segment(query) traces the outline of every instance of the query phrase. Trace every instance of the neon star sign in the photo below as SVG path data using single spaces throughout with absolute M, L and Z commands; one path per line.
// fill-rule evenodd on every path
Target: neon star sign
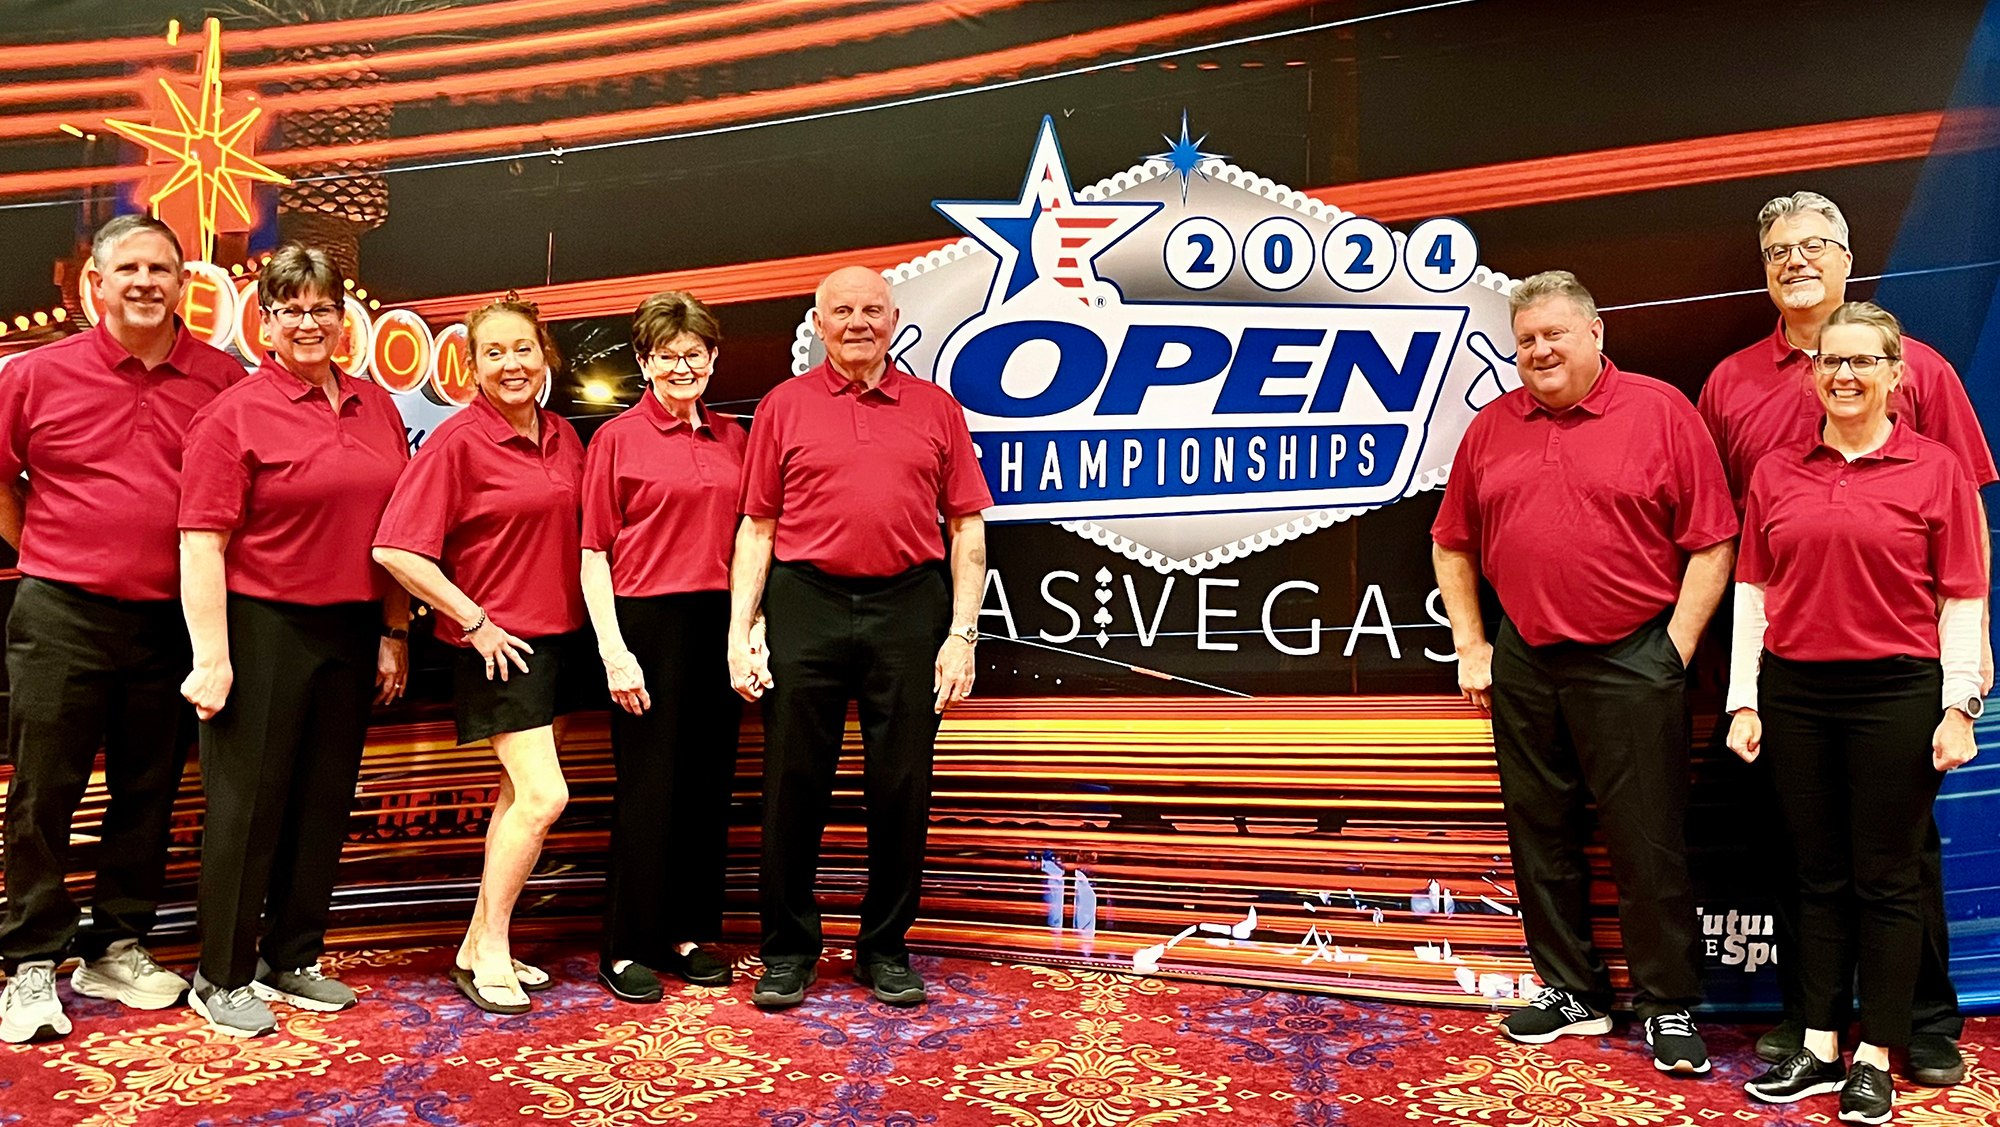
M 174 128 L 106 118 L 105 127 L 164 156 L 168 164 L 178 159 L 179 165 L 148 198 L 156 217 L 168 200 L 192 188 L 201 260 L 212 260 L 221 204 L 225 201 L 245 225 L 255 221 L 243 188 L 253 182 L 289 184 L 291 180 L 253 158 L 250 130 L 262 114 L 261 107 L 251 107 L 237 115 L 223 94 L 221 80 L 220 22 L 212 17 L 205 22 L 206 41 L 202 52 L 198 86 L 189 90 L 160 77 L 157 81 L 176 120 Z

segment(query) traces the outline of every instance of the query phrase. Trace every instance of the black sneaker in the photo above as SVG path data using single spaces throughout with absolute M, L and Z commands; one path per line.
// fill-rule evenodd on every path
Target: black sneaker
M 1857 1061 L 1849 1072 L 1845 1083 L 1841 1088 L 1839 1119 L 1843 1121 L 1875 1125 L 1886 1123 L 1891 1118 L 1894 1094 L 1892 1079 L 1888 1073 L 1864 1062 Z
M 858 983 L 871 986 L 875 998 L 890 1005 L 911 1006 L 926 1002 L 927 994 L 925 984 L 920 976 L 904 963 L 885 959 L 857 962 L 853 977 Z
M 1654 1016 L 1645 1020 L 1645 1039 L 1654 1051 L 1654 1065 L 1659 1071 L 1700 1074 L 1709 1072 L 1711 1068 L 1704 1042 L 1687 1012 L 1683 1010 Z
M 1955 1040 L 1943 1034 L 1920 1033 L 1912 1036 L 1907 1054 L 1907 1078 L 1918 1084 L 1933 1087 L 1948 1087 L 1962 1082 L 1966 1074 L 1966 1064 Z
M 1745 1084 L 1745 1090 L 1754 1098 L 1766 1103 L 1791 1103 L 1815 1095 L 1832 1092 L 1840 1089 L 1848 1074 L 1839 1061 L 1823 1062 L 1807 1049 L 1802 1048 L 1790 1057 Z
M 612 972 L 613 963 L 601 962 L 597 978 L 618 1000 L 638 1004 L 658 1003 L 664 994 L 661 984 L 653 970 L 633 960 L 620 971 Z
M 1779 1064 L 1789 1059 L 1803 1048 L 1805 1025 L 1802 1020 L 1787 1017 L 1777 1026 L 1759 1037 L 1755 1044 L 1755 1055 L 1767 1064 Z
M 816 966 L 812 964 L 779 962 L 774 964 L 768 963 L 753 990 L 752 1001 L 756 1006 L 775 1009 L 798 1005 L 804 998 L 807 990 L 817 979 Z
M 1530 1005 L 1517 1010 L 1502 1022 L 1503 1033 L 1515 1041 L 1532 1044 L 1546 1043 L 1566 1035 L 1602 1035 L 1610 1032 L 1612 1025 L 1610 1017 L 1593 1009 L 1574 994 L 1558 988 L 1544 988 Z
M 670 950 L 665 957 L 661 970 L 673 974 L 692 985 L 711 986 L 727 986 L 734 980 L 731 966 L 698 945 L 685 955 Z

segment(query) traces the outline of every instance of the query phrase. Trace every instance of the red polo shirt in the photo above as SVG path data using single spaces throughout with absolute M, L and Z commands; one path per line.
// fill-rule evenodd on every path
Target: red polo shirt
M 1586 398 L 1559 413 L 1543 408 L 1524 387 L 1508 392 L 1478 413 L 1460 444 L 1433 532 L 1434 542 L 1451 551 L 1477 551 L 1481 567 L 1522 639 L 1536 647 L 1562 641 L 1602 644 L 1621 639 L 1677 602 L 1687 554 L 1730 539 L 1738 529 L 1722 469 L 1696 410 L 1676 388 L 1652 378 L 1622 371 L 1609 361 Z
M 674 416 L 650 390 L 638 405 L 601 425 L 586 450 L 582 492 L 582 548 L 609 553 L 614 593 L 628 598 L 727 589 L 747 433 L 734 416 L 699 408 L 700 425 L 691 427 Z
M 1766 584 L 1766 650 L 1789 659 L 1809 661 L 1864 660 L 1898 655 L 1939 657 L 1938 598 L 1980 598 L 1987 592 L 1979 538 L 1985 535 L 1976 492 L 1957 453 L 1898 421 L 1883 448 L 1850 462 L 1823 442 L 1803 443 L 1767 455 L 1752 472 L 1737 568 L 1738 581 Z
M 372 382 L 339 375 L 340 406 L 336 412 L 324 392 L 290 372 L 268 353 L 256 374 L 219 395 L 196 416 L 187 441 L 179 519 L 181 529 L 232 532 L 226 552 L 228 590 L 243 595 L 293 604 L 326 605 L 375 600 L 387 593 L 390 579 L 369 555 L 374 528 L 409 457 L 406 430 L 391 395 Z
M 446 575 L 508 633 L 527 639 L 567 633 L 583 626 L 585 612 L 580 583 L 579 490 L 584 460 L 581 441 L 569 423 L 549 411 L 540 410 L 540 446 L 521 436 L 481 394 L 441 424 L 423 444 L 396 489 L 373 540 L 376 545 L 407 550 L 437 561 Z M 464 647 L 461 631 L 446 622 L 435 631 L 440 640 Z
M 945 556 L 939 517 L 972 516 L 993 504 L 960 406 L 945 389 L 890 368 L 876 388 L 864 389 L 825 363 L 772 389 L 758 405 L 746 455 L 740 511 L 746 516 L 777 519 L 775 555 L 781 561 L 809 563 L 832 574 L 850 577 L 888 577 Z
M 241 364 L 178 326 L 173 347 L 163 363 L 149 371 L 102 326 L 40 347 L 14 358 L 0 373 L 0 480 L 11 483 L 25 471 L 29 477 L 19 567 L 26 575 L 73 584 L 100 595 L 133 601 L 179 598 L 177 525 L 183 451 L 190 423 L 201 408 L 246 374 Z
M 1773 335 L 1725 358 L 1713 372 L 1699 394 L 1698 408 L 1724 461 L 1735 506 L 1742 513 L 1750 477 L 1761 458 L 1776 449 L 1816 441 L 1823 412 L 1816 393 L 1809 354 L 1789 343 L 1781 319 Z M 1953 449 L 1976 486 L 2000 481 L 2000 473 L 1962 381 L 1949 362 L 1926 343 L 1904 336 L 1905 378 L 1890 402 L 1890 413 L 1922 434 Z

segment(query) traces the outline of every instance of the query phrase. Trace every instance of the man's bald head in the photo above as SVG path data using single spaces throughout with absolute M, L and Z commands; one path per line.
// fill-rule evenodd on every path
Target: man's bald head
M 899 319 L 890 286 L 879 272 L 862 266 L 846 266 L 832 272 L 817 286 L 812 320 L 814 329 L 826 346 L 831 363 L 848 378 L 876 382 L 886 369 L 885 359 Z

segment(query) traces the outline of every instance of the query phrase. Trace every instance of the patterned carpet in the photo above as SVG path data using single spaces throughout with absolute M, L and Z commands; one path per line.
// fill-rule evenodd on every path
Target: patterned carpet
M 1243 1125 L 1421 1124 L 1448 1127 L 1648 1127 L 1684 1124 L 1830 1124 L 1837 1108 L 1829 1098 L 1778 1111 L 1747 1102 L 1739 1084 L 1757 1070 L 1743 1029 L 1710 1027 L 1716 1073 L 1699 1081 L 1658 1075 L 1627 1026 L 1599 1041 L 1540 1048 L 1513 1045 L 1496 1036 L 1497 1013 L 1430 1010 L 1231 987 L 955 959 L 919 958 L 935 1000 L 912 1011 L 879 1005 L 847 977 L 851 965 L 831 954 L 806 1005 L 778 1015 L 754 1010 L 744 981 L 731 990 L 687 988 L 648 1008 L 616 1004 L 592 981 L 595 959 L 566 946 L 523 950 L 562 979 L 527 1015 L 500 1019 L 472 1009 L 442 977 L 450 949 L 341 952 L 332 969 L 362 992 L 362 1005 L 342 1015 L 316 1015 L 279 1006 L 280 1032 L 245 1042 L 214 1035 L 187 1009 L 140 1014 L 62 991 L 76 1030 L 64 1042 L 0 1048 L 0 1125 L 124 1127 L 255 1124 L 450 1127 L 542 1121 L 580 1127 L 641 1127 L 678 1123 L 780 1127 L 919 1127 L 926 1124 L 1010 1127 L 1155 1127 L 1226 1120 Z M 1910 1127 L 2000 1126 L 2000 1082 L 1977 1066 L 1967 1084 L 1940 1092 L 1904 1088 L 1895 1121 Z M 1995 1028 L 1983 1019 L 1969 1025 L 1965 1048 L 1976 1060 Z

